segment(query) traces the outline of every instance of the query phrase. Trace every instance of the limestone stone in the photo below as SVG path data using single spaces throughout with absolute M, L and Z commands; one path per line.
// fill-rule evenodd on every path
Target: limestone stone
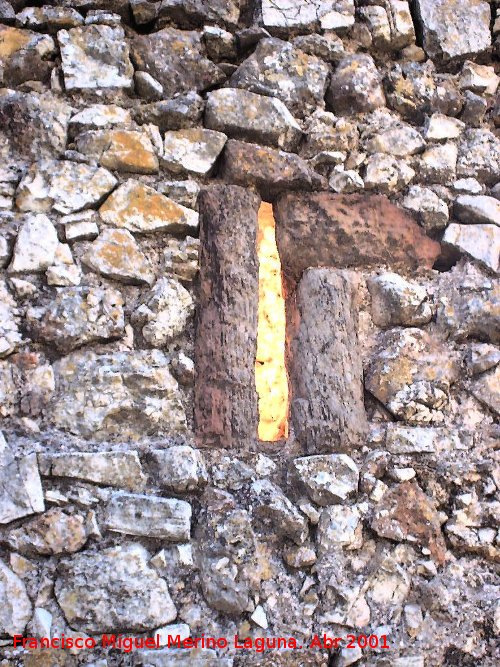
M 155 78 L 163 87 L 165 99 L 172 98 L 179 93 L 186 93 L 193 90 L 201 92 L 223 82 L 225 77 L 221 69 L 205 57 L 204 50 L 200 34 L 194 31 L 184 31 L 169 27 L 147 35 L 135 35 L 131 43 L 131 53 L 136 69 L 146 72 Z
M 417 16 L 423 32 L 423 43 L 425 51 L 430 58 L 441 59 L 445 61 L 481 53 L 491 45 L 491 35 L 489 27 L 491 18 L 491 11 L 488 3 L 481 0 L 472 0 L 466 4 L 458 0 L 417 0 L 416 5 Z
M 451 142 L 429 146 L 423 154 L 419 166 L 419 171 L 421 179 L 425 182 L 432 183 L 447 184 L 455 180 L 457 166 L 458 150 L 457 145 Z
M 58 427 L 86 437 L 102 438 L 119 435 L 121 441 L 156 433 L 177 434 L 185 430 L 185 416 L 180 397 L 177 383 L 169 371 L 167 357 L 159 351 L 137 351 L 98 355 L 93 352 L 76 352 L 63 358 L 55 363 L 56 393 L 49 416 L 52 422 Z
M 272 527 L 273 531 L 284 537 L 288 537 L 297 544 L 302 544 L 308 536 L 308 524 L 307 520 L 283 493 L 280 489 L 267 479 L 258 479 L 252 483 L 251 488 L 253 496 L 253 510 L 256 517 Z
M 480 65 L 470 61 L 466 61 L 463 66 L 460 81 L 460 87 L 471 90 L 475 93 L 480 94 L 485 93 L 493 96 L 496 92 L 500 81 L 500 77 L 496 75 L 494 67 L 484 65 Z
M 316 0 L 306 3 L 295 0 L 262 0 L 262 19 L 264 27 L 272 31 L 285 32 L 297 29 L 311 31 L 347 28 L 353 25 L 355 20 L 355 9 L 353 0 L 328 0 L 324 1 Z
M 117 182 L 116 178 L 107 170 L 102 168 L 69 161 L 54 161 L 48 160 L 33 164 L 19 184 L 16 195 L 16 206 L 23 211 L 46 212 L 53 210 L 58 213 L 67 214 L 91 207 L 101 202 L 104 197 L 113 189 Z
M 331 79 L 326 98 L 329 109 L 338 114 L 351 114 L 372 111 L 377 108 L 385 105 L 385 98 L 380 75 L 371 56 L 364 54 L 356 54 L 347 56 L 341 60 Z
M 372 190 L 376 190 L 382 193 L 387 194 L 401 190 L 409 184 L 416 175 L 414 170 L 408 164 L 405 160 L 395 158 L 390 155 L 380 153 L 376 153 L 367 159 L 364 180 L 365 188 Z
M 185 172 L 205 176 L 210 175 L 216 160 L 223 149 L 227 139 L 226 135 L 220 132 L 208 129 L 194 128 L 182 130 L 165 132 L 165 138 L 163 160 L 164 166 L 172 172 L 177 173 Z
M 455 118 L 449 117 L 439 113 L 434 113 L 429 119 L 425 132 L 425 138 L 429 141 L 445 141 L 459 138 L 466 126 L 463 122 Z
M 133 67 L 129 57 L 129 48 L 126 41 L 123 28 L 119 26 L 113 27 L 106 25 L 89 25 L 82 27 L 77 27 L 70 30 L 59 30 L 58 35 L 58 40 L 60 47 L 65 90 L 114 89 L 133 89 Z
M 442 409 L 447 403 L 450 386 L 458 379 L 459 365 L 457 354 L 448 349 L 440 340 L 421 330 L 414 328 L 402 329 L 396 328 L 383 333 L 379 339 L 379 344 L 367 367 L 365 375 L 365 387 L 399 419 L 411 424 L 435 423 L 443 420 Z
M 448 245 L 460 252 L 472 257 L 491 269 L 497 273 L 500 265 L 500 230 L 499 226 L 492 224 L 481 224 L 467 225 L 452 223 L 446 229 L 443 239 L 443 244 Z
M 481 375 L 480 377 L 469 384 L 468 389 L 472 395 L 488 408 L 498 417 L 500 414 L 500 367 L 497 368 Z
M 305 122 L 305 140 L 302 147 L 301 155 L 306 158 L 312 158 L 319 153 L 326 151 L 354 151 L 358 147 L 359 137 L 358 129 L 356 124 L 344 118 L 338 118 L 330 112 L 326 112 L 322 110 L 316 110 Z
M 55 596 L 69 625 L 77 631 L 89 633 L 101 633 L 122 631 L 133 632 L 144 632 L 173 621 L 176 616 L 176 610 L 169 593 L 167 583 L 148 564 L 149 555 L 140 544 L 125 544 L 105 549 L 97 553 L 85 551 L 61 562 L 58 567 L 58 575 L 55 585 Z
M 0 619 L 0 633 L 4 636 L 22 635 L 31 617 L 32 611 L 32 605 L 27 593 L 26 587 L 21 578 L 10 569 L 7 566 L 1 559 L 0 561 L 0 600 L 1 604 Z
M 466 223 L 493 224 L 500 226 L 500 201 L 493 197 L 483 196 L 475 196 L 461 195 L 455 200 L 454 207 L 454 214 L 459 220 Z
M 132 316 L 132 321 L 142 327 L 142 334 L 146 342 L 155 347 L 161 347 L 183 332 L 194 311 L 194 302 L 189 292 L 177 281 L 167 278 L 162 278 L 157 282 L 152 290 L 144 297 L 143 302 L 134 312 Z
M 100 274 L 126 284 L 145 284 L 152 285 L 154 281 L 154 275 L 149 261 L 140 249 L 133 236 L 125 229 L 104 229 L 97 238 L 90 246 L 82 258 L 82 262 L 90 268 Z
M 274 206 L 277 234 L 277 242 L 284 274 L 295 282 L 299 279 L 305 269 L 312 266 L 361 267 L 388 265 L 395 270 L 402 267 L 432 266 L 440 251 L 440 246 L 426 236 L 418 225 L 400 209 L 394 206 L 384 196 L 348 195 L 337 195 L 330 193 L 287 193 L 279 198 Z
M 60 290 L 42 313 L 36 312 L 31 317 L 29 312 L 27 321 L 36 339 L 54 345 L 58 351 L 66 353 L 89 343 L 121 338 L 125 335 L 125 326 L 123 306 L 123 298 L 120 292 L 114 289 L 104 289 L 96 287 L 76 287 Z
M 59 554 L 75 553 L 84 546 L 88 539 L 84 516 L 77 514 L 69 514 L 59 509 L 55 508 L 25 523 L 22 527 L 11 530 L 7 536 L 7 542 L 12 549 L 24 554 L 49 556 Z
M 158 190 L 181 205 L 191 209 L 196 209 L 198 195 L 201 189 L 200 184 L 194 180 L 166 180 L 160 182 L 157 186 Z
M 255 187 L 264 200 L 272 199 L 285 190 L 304 190 L 327 189 L 327 180 L 315 172 L 306 161 L 294 154 L 236 140 L 230 139 L 227 143 L 222 159 L 221 174 L 225 181 L 246 187 Z
M 205 103 L 202 97 L 192 90 L 190 92 L 178 95 L 172 99 L 166 100 L 162 100 L 141 106 L 135 109 L 134 115 L 136 120 L 139 124 L 152 123 L 156 125 L 161 131 L 185 129 L 196 126 L 200 123 L 204 108 Z
M 8 269 L 9 273 L 40 272 L 48 268 L 54 261 L 57 248 L 59 243 L 56 230 L 54 226 L 46 215 L 29 215 L 20 228 L 18 234 L 14 248 L 13 257 Z
M 321 506 L 325 506 L 342 502 L 358 490 L 359 471 L 353 460 L 345 454 L 332 454 L 330 455 L 320 455 L 297 458 L 292 462 L 292 475 L 298 479 L 299 483 L 313 502 Z
M 403 117 L 419 124 L 423 124 L 425 119 L 425 110 L 430 108 L 436 96 L 436 85 L 432 63 L 422 63 L 409 62 L 396 64 L 385 74 L 384 85 L 388 107 L 400 113 Z
M 99 130 L 109 126 L 119 125 L 123 127 L 132 124 L 132 118 L 130 110 L 118 106 L 113 104 L 93 104 L 83 109 L 71 117 L 69 124 L 69 130 L 72 135 L 76 135 L 81 132 L 93 130 Z
M 302 35 L 295 37 L 291 40 L 294 46 L 309 55 L 315 56 L 327 62 L 336 63 L 345 55 L 342 39 L 335 34 L 336 33 L 330 33 L 323 35 L 318 34 Z
M 194 233 L 198 226 L 198 214 L 194 211 L 179 204 L 158 192 L 153 188 L 136 180 L 130 179 L 118 187 L 107 199 L 99 210 L 99 215 L 103 221 L 115 227 L 127 229 L 131 232 L 143 233 L 161 231 L 172 233 Z
M 138 96 L 146 100 L 152 101 L 155 100 L 160 100 L 163 96 L 163 86 L 153 77 L 149 73 L 136 70 L 134 74 L 134 79 L 135 91 Z
M 319 551 L 320 555 L 328 553 L 339 548 L 354 549 L 359 548 L 362 543 L 362 524 L 360 510 L 355 506 L 333 505 L 322 510 L 319 521 L 317 538 Z
M 295 150 L 302 136 L 302 130 L 285 105 L 279 99 L 257 94 L 241 89 L 224 88 L 208 93 L 205 114 L 205 123 L 206 127 L 222 132 L 231 137 L 235 136 L 239 139 L 271 146 L 275 146 L 284 150 Z
M 13 353 L 22 339 L 18 326 L 18 323 L 16 303 L 8 291 L 5 280 L 0 279 L 0 358 L 3 358 Z
M 229 81 L 230 87 L 243 88 L 254 93 L 276 97 L 282 101 L 294 115 L 300 118 L 315 110 L 324 98 L 329 70 L 328 66 L 321 60 L 315 56 L 311 56 L 295 48 L 289 43 L 276 38 L 261 39 L 253 54 L 243 61 Z
M 454 339 L 463 340 L 471 338 L 487 341 L 496 344 L 500 344 L 500 281 L 485 275 L 474 266 L 469 264 L 455 266 L 448 274 L 443 274 L 438 292 L 437 324 L 444 333 Z
M 3 88 L 0 91 L 0 119 L 7 147 L 14 156 L 29 161 L 43 157 L 53 157 L 63 153 L 66 145 L 68 120 L 73 110 L 67 103 L 50 93 L 43 94 L 29 93 Z M 31 130 L 29 134 L 24 131 L 28 124 Z
M 111 531 L 131 535 L 144 536 L 174 542 L 185 542 L 190 540 L 191 504 L 181 500 L 162 498 L 155 496 L 125 493 L 121 492 L 112 495 L 106 507 L 105 518 L 106 528 Z
M 465 450 L 471 447 L 473 443 L 472 434 L 443 427 L 416 426 L 408 427 L 393 423 L 389 423 L 387 427 L 385 446 L 390 453 L 397 455 L 420 454 L 431 454 L 448 455 L 455 450 Z
M 7 362 L 0 360 L 0 416 L 5 417 L 10 415 L 18 407 L 19 395 L 18 387 L 16 385 L 14 381 L 13 366 Z
M 55 34 L 59 29 L 67 29 L 79 26 L 83 24 L 84 20 L 81 14 L 71 7 L 59 7 L 43 6 L 41 7 L 28 7 L 24 9 L 16 15 L 16 21 L 22 27 Z
M 166 274 L 182 282 L 189 283 L 193 282 L 198 273 L 199 267 L 198 256 L 199 258 L 199 239 L 188 236 L 180 242 L 178 239 L 168 239 L 164 253 L 164 269 Z
M 93 240 L 99 235 L 99 229 L 96 220 L 98 216 L 92 211 L 82 213 L 72 214 L 63 217 L 60 221 L 64 226 L 64 232 L 67 243 L 78 241 Z
M 469 372 L 472 376 L 476 376 L 494 368 L 500 363 L 500 349 L 496 346 L 485 343 L 472 343 L 469 347 L 467 354 L 466 361 Z
M 156 173 L 159 168 L 158 158 L 151 140 L 146 132 L 142 131 L 115 129 L 105 130 L 87 131 L 77 136 L 75 142 L 77 150 L 81 153 L 96 159 L 102 167 L 110 169 L 129 173 L 150 174 Z
M 178 493 L 182 493 L 192 491 L 205 486 L 208 481 L 208 473 L 201 452 L 187 445 L 179 445 L 162 450 L 153 450 L 152 454 L 156 464 L 158 477 L 161 485 L 171 492 Z
M 237 58 L 236 45 L 236 41 L 235 37 L 232 33 L 227 31 L 222 28 L 214 26 L 204 26 L 203 31 L 203 38 L 208 57 L 214 62 L 227 61 L 231 61 Z
M 50 36 L 14 27 L 0 25 L 0 40 L 2 47 L 0 54 L 0 83 L 8 87 L 15 87 L 27 81 L 48 81 L 53 64 L 50 60 L 55 56 L 56 50 L 54 41 Z
M 372 137 L 366 144 L 366 151 L 369 153 L 383 153 L 398 157 L 404 157 L 416 154 L 422 152 L 425 147 L 425 142 L 419 132 L 409 125 L 405 123 L 397 123 Z
M 416 216 L 422 226 L 427 230 L 442 229 L 447 226 L 450 216 L 448 206 L 432 189 L 416 185 L 411 185 L 402 202 L 402 206 L 406 209 L 412 211 Z
M 397 326 L 419 326 L 429 323 L 433 315 L 433 310 L 429 302 L 429 298 L 425 288 L 406 280 L 398 274 L 386 272 L 369 278 L 367 283 L 371 298 L 371 312 L 374 323 L 378 326 L 385 328 Z
M 370 5 L 365 7 L 360 7 L 359 14 L 363 21 L 367 25 L 371 35 L 373 46 L 377 49 L 386 50 L 390 50 L 391 44 L 391 28 L 388 15 L 386 9 L 382 6 L 374 5 Z
M 457 167 L 457 175 L 460 177 L 470 177 L 475 178 L 481 182 L 491 185 L 497 182 L 500 168 L 500 140 L 491 131 L 483 129 L 468 129 L 463 133 L 459 147 Z
M 35 455 L 29 455 L 16 459 L 0 431 L 0 460 L 1 464 L 0 524 L 5 524 L 15 520 L 35 513 L 44 511 L 44 498 Z
M 159 13 L 159 17 L 174 21 L 178 25 L 182 27 L 196 27 L 207 24 L 222 24 L 232 28 L 236 27 L 240 16 L 240 10 L 243 4 L 238 0 L 185 0 L 181 3 L 176 0 L 165 0 L 161 2 Z
M 379 535 L 396 541 L 409 540 L 414 541 L 428 548 L 437 563 L 442 564 L 446 557 L 446 547 L 442 533 L 438 513 L 417 483 L 405 482 L 398 485 L 385 494 L 381 502 L 376 508 L 375 515 L 371 523 L 372 529 Z
M 363 180 L 356 171 L 352 170 L 340 171 L 333 170 L 329 179 L 329 188 L 335 192 L 348 194 L 357 192 L 364 189 L 365 184 Z

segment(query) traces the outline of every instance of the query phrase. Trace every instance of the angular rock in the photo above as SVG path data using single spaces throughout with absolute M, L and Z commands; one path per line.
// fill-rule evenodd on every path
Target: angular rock
M 129 57 L 129 49 L 122 26 L 114 27 L 106 25 L 88 25 L 58 32 L 58 40 L 61 52 L 62 68 L 66 90 L 111 89 L 122 89 L 131 90 L 133 86 L 133 67 Z
M 191 447 L 183 445 L 179 445 L 163 450 L 153 450 L 152 454 L 156 464 L 158 477 L 161 485 L 171 492 L 177 493 L 181 493 L 195 490 L 206 485 L 208 481 L 208 475 L 201 452 Z
M 489 185 L 495 184 L 498 180 L 500 161 L 500 140 L 493 133 L 486 129 L 468 129 L 463 133 L 459 148 L 457 167 L 457 175 L 460 177 L 471 177 Z
M 7 87 L 15 87 L 27 81 L 38 81 L 49 82 L 50 74 L 54 64 L 50 59 L 55 56 L 56 50 L 54 40 L 47 35 L 43 35 L 27 30 L 0 25 L 0 42 L 2 46 L 0 53 L 0 83 Z
M 472 0 L 464 4 L 461 0 L 416 0 L 416 11 L 423 33 L 423 45 L 428 57 L 446 61 L 481 53 L 487 49 L 491 43 L 490 23 L 491 15 L 489 4 L 481 0 Z
M 131 54 L 136 68 L 153 76 L 163 86 L 164 98 L 172 98 L 179 93 L 187 93 L 193 90 L 200 92 L 224 82 L 225 76 L 218 67 L 205 57 L 200 34 L 194 31 L 181 31 L 171 27 L 146 35 L 135 35 L 131 44 Z
M 242 4 L 240 0 L 183 0 L 181 3 L 176 0 L 163 0 L 160 5 L 159 14 L 160 19 L 165 18 L 173 21 L 182 27 L 198 27 L 207 23 L 221 24 L 234 28 L 238 23 Z
M 419 329 L 391 329 L 380 336 L 378 346 L 367 367 L 365 374 L 365 387 L 398 418 L 411 424 L 432 423 L 443 420 L 441 410 L 447 403 L 450 386 L 459 378 L 459 360 L 457 354 L 451 351 L 436 338 Z
M 340 450 L 349 451 L 363 442 L 367 427 L 363 396 L 362 366 L 357 337 L 357 314 L 354 304 L 355 291 L 348 275 L 331 269 L 311 269 L 305 272 L 298 286 L 289 321 L 290 357 L 288 370 L 290 379 L 292 397 L 290 409 L 296 439 L 311 453 Z
M 429 302 L 429 298 L 425 288 L 413 283 L 394 273 L 383 273 L 368 279 L 367 284 L 371 298 L 371 312 L 374 323 L 378 326 L 385 328 L 397 326 L 419 326 L 429 323 L 433 315 L 433 310 Z
M 410 540 L 428 548 L 437 564 L 443 564 L 446 558 L 446 545 L 442 533 L 438 514 L 431 502 L 418 485 L 410 482 L 404 482 L 387 492 L 377 507 L 370 527 L 380 536 L 397 541 Z
M 103 221 L 115 227 L 127 229 L 131 232 L 143 233 L 161 231 L 172 233 L 194 233 L 198 226 L 198 213 L 174 202 L 151 187 L 135 180 L 131 179 L 121 185 L 111 194 L 100 208 L 98 213 Z
M 391 423 L 387 427 L 385 446 L 390 453 L 397 455 L 420 454 L 431 454 L 443 456 L 448 456 L 452 451 L 468 449 L 473 443 L 472 434 L 439 427 L 406 427 Z
M 319 521 L 317 538 L 319 551 L 320 555 L 329 553 L 342 548 L 351 549 L 355 549 L 360 547 L 362 543 L 362 528 L 361 515 L 357 507 L 348 507 L 340 505 L 333 505 L 322 510 Z
M 431 189 L 416 185 L 411 185 L 405 197 L 402 202 L 402 206 L 406 209 L 412 211 L 416 216 L 422 226 L 427 230 L 442 229 L 447 226 L 450 217 L 448 205 L 441 199 Z
M 132 313 L 132 322 L 142 328 L 142 335 L 145 341 L 154 347 L 162 347 L 183 332 L 194 311 L 194 302 L 189 292 L 179 283 L 175 279 L 163 278 L 157 282 L 152 290 L 144 298 L 142 304 Z
M 113 435 L 119 435 L 121 441 L 156 433 L 176 434 L 185 430 L 185 418 L 177 383 L 169 371 L 167 357 L 159 351 L 135 351 L 101 355 L 90 352 L 76 352 L 63 358 L 55 363 L 56 393 L 49 415 L 51 420 L 57 427 L 85 437 L 108 438 Z
M 482 223 L 487 224 L 494 224 L 500 227 L 500 201 L 493 197 L 483 196 L 475 196 L 461 195 L 455 200 L 454 207 L 454 213 L 460 221 L 470 224 Z
M 28 455 L 16 460 L 0 431 L 0 461 L 1 465 L 0 490 L 0 524 L 5 524 L 17 519 L 39 512 L 44 511 L 44 498 L 35 455 Z
M 142 252 L 131 233 L 124 229 L 104 229 L 92 244 L 82 258 L 82 262 L 90 268 L 100 274 L 126 284 L 146 284 L 151 285 L 154 281 L 154 275 L 148 259 Z
M 329 109 L 340 115 L 368 112 L 385 105 L 385 98 L 380 76 L 372 57 L 366 54 L 355 54 L 347 56 L 341 60 L 331 79 L 326 98 Z
M 75 553 L 83 547 L 88 539 L 84 516 L 76 514 L 68 514 L 59 509 L 52 509 L 26 523 L 21 527 L 10 531 L 7 536 L 7 543 L 12 549 L 27 555 L 38 555 L 49 556 L 53 555 Z
M 158 190 L 181 205 L 192 209 L 196 209 L 198 196 L 201 189 L 200 184 L 194 180 L 168 180 L 166 181 L 161 181 L 157 186 Z
M 5 280 L 0 279 L 0 358 L 3 358 L 13 353 L 22 339 L 18 326 L 16 303 L 8 291 Z
M 181 241 L 174 239 L 168 240 L 164 252 L 164 269 L 166 274 L 182 282 L 189 283 L 193 282 L 198 273 L 199 267 L 198 259 L 199 255 L 199 247 L 200 243 L 198 239 L 188 236 Z
M 0 562 L 0 635 L 6 636 L 22 635 L 32 615 L 32 605 L 27 593 L 25 585 L 20 577 L 7 567 L 1 559 Z
M 176 610 L 169 593 L 167 584 L 148 564 L 149 556 L 145 549 L 137 544 L 126 544 L 122 546 L 107 548 L 98 553 L 84 552 L 61 562 L 58 568 L 59 572 L 55 585 L 55 596 L 69 625 L 77 631 L 89 633 L 101 633 L 122 631 L 133 632 L 144 632 L 173 621 L 176 616 Z
M 318 110 L 305 121 L 305 140 L 301 151 L 301 155 L 306 158 L 312 158 L 319 153 L 326 151 L 354 151 L 358 148 L 359 136 L 358 129 L 355 123 L 350 122 L 344 118 L 338 118 L 333 114 L 322 110 Z
M 163 87 L 156 79 L 146 72 L 136 71 L 134 74 L 135 91 L 138 96 L 146 100 L 160 100 L 163 95 Z
M 295 0 L 262 0 L 262 19 L 264 27 L 274 32 L 286 33 L 297 29 L 314 32 L 321 30 L 347 28 L 354 25 L 355 17 L 354 0 L 315 0 L 306 3 Z
M 444 184 L 450 184 L 456 177 L 456 173 L 458 153 L 458 148 L 454 143 L 448 142 L 444 144 L 432 145 L 423 153 L 419 167 L 420 178 L 425 182 Z
M 315 56 L 327 62 L 336 63 L 345 55 L 342 39 L 334 33 L 329 33 L 325 35 L 314 34 L 308 35 L 301 35 L 294 37 L 291 41 L 294 46 L 299 49 L 310 55 Z
M 161 131 L 186 129 L 198 125 L 201 120 L 205 103 L 202 97 L 193 91 L 184 94 L 180 94 L 169 100 L 162 100 L 136 108 L 134 115 L 136 120 L 139 124 L 152 123 L 157 126 Z
M 480 94 L 486 93 L 493 96 L 496 92 L 500 81 L 500 77 L 496 75 L 494 67 L 490 66 L 480 65 L 470 61 L 466 61 L 463 66 L 460 81 L 460 87 L 471 90 L 475 93 Z
M 465 225 L 453 223 L 447 227 L 442 241 L 444 245 L 448 245 L 459 252 L 470 256 L 477 260 L 497 273 L 500 266 L 500 227 L 496 225 L 486 224 Z
M 366 144 L 365 148 L 368 153 L 383 153 L 397 157 L 405 157 L 422 152 L 425 147 L 425 142 L 420 133 L 408 124 L 404 123 L 397 123 L 379 133 L 375 134 Z
M 112 104 L 107 105 L 103 104 L 95 104 L 85 108 L 72 116 L 69 123 L 69 127 L 71 135 L 75 136 L 81 132 L 95 130 L 99 130 L 109 126 L 119 125 L 123 127 L 132 124 L 132 119 L 130 110 L 122 108 L 116 105 Z
M 434 113 L 429 119 L 425 132 L 425 138 L 429 141 L 446 141 L 452 139 L 458 139 L 466 126 L 463 122 L 455 118 L 452 118 L 439 113 Z
M 365 185 L 363 180 L 355 170 L 348 170 L 346 171 L 333 171 L 329 181 L 329 188 L 336 193 L 342 193 L 351 194 L 364 189 Z
M 41 272 L 48 268 L 54 261 L 57 248 L 59 244 L 56 229 L 47 216 L 42 214 L 29 216 L 22 225 L 19 230 L 14 248 L 13 257 L 8 269 L 9 273 Z
M 498 279 L 493 280 L 471 264 L 455 266 L 449 273 L 442 274 L 441 282 L 438 293 L 437 323 L 439 328 L 444 331 L 445 335 L 462 341 L 468 338 L 474 338 L 500 345 L 500 283 Z
M 58 351 L 67 353 L 85 344 L 119 338 L 125 335 L 125 326 L 123 306 L 123 297 L 119 291 L 112 289 L 104 289 L 96 287 L 75 287 L 59 291 L 39 318 L 30 318 L 28 313 L 28 323 L 31 327 L 36 339 L 55 346 Z
M 102 485 L 123 488 L 137 491 L 142 489 L 146 482 L 146 477 L 143 472 L 137 451 L 126 451 L 124 452 L 84 452 L 40 454 L 38 457 L 41 476 L 62 477 L 82 480 Z
M 292 539 L 297 544 L 302 544 L 308 536 L 308 524 L 307 520 L 290 501 L 279 488 L 266 479 L 260 479 L 253 482 L 251 486 L 251 491 L 253 495 L 252 502 L 254 515 L 270 526 L 278 535 Z
M 134 535 L 166 540 L 170 542 L 188 542 L 190 538 L 191 505 L 183 500 L 161 498 L 156 496 L 122 493 L 117 493 L 112 495 L 106 507 L 105 518 L 106 528 L 111 531 L 130 535 Z
M 466 361 L 469 372 L 472 376 L 476 376 L 494 368 L 500 363 L 500 349 L 493 345 L 486 343 L 472 343 L 469 348 L 467 354 Z
M 113 188 L 117 182 L 116 178 L 106 169 L 68 161 L 42 161 L 32 165 L 19 184 L 16 195 L 16 206 L 23 211 L 47 212 L 53 210 L 62 214 L 69 214 L 98 204 Z
M 297 458 L 292 462 L 292 473 L 298 479 L 299 483 L 312 501 L 321 506 L 325 506 L 333 504 L 340 503 L 358 490 L 359 471 L 353 460 L 345 454 L 331 454 Z
M 304 190 L 327 189 L 326 179 L 314 172 L 307 162 L 294 154 L 231 139 L 227 143 L 223 155 L 221 169 L 221 176 L 225 181 L 246 187 L 255 187 L 264 200 L 269 201 L 285 190 Z
M 274 205 L 277 241 L 284 274 L 294 281 L 298 280 L 305 269 L 312 266 L 361 267 L 388 265 L 393 269 L 423 266 L 431 267 L 439 254 L 440 246 L 426 236 L 420 227 L 400 209 L 394 206 L 384 196 L 348 195 L 337 195 L 329 193 L 305 194 L 288 193 L 280 197 Z
M 426 117 L 426 111 L 430 110 L 436 94 L 436 84 L 434 78 L 434 69 L 431 62 L 422 64 L 412 62 L 408 63 L 396 64 L 388 71 L 384 79 L 384 87 L 387 98 L 388 107 L 400 113 L 403 117 L 422 125 Z
M 140 132 L 131 130 L 111 129 L 84 132 L 77 137 L 75 142 L 77 150 L 83 154 L 95 158 L 101 166 L 113 170 L 131 173 L 148 174 L 157 173 L 159 166 L 158 159 L 153 145 L 146 132 Z
M 209 176 L 214 166 L 215 162 L 225 145 L 227 138 L 225 134 L 213 130 L 196 128 L 165 132 L 164 152 L 162 161 L 165 167 L 174 173 L 188 172 L 197 175 Z
M 482 374 L 479 378 L 468 385 L 468 389 L 471 394 L 493 412 L 497 417 L 500 416 L 500 367 L 497 367 L 495 370 Z
M 205 127 L 222 132 L 229 136 L 255 143 L 278 147 L 284 150 L 295 150 L 302 137 L 302 130 L 285 105 L 279 99 L 256 94 L 242 89 L 224 88 L 208 93 L 205 114 Z
M 258 411 L 255 384 L 255 371 L 258 295 L 258 262 L 256 248 L 258 211 L 260 200 L 253 192 L 239 187 L 219 185 L 203 190 L 199 196 L 201 265 L 200 280 L 199 314 L 196 324 L 196 358 L 197 380 L 195 387 L 194 417 L 197 442 L 201 445 L 228 447 L 253 442 L 257 434 Z M 239 234 L 233 234 L 236 227 Z
M 390 155 L 386 155 L 382 153 L 377 153 L 367 158 L 364 180 L 365 188 L 372 190 L 376 190 L 382 193 L 387 194 L 401 190 L 409 184 L 415 176 L 415 171 L 403 160 L 398 160 Z
M 298 117 L 302 117 L 313 111 L 323 100 L 327 84 L 329 69 L 327 65 L 317 57 L 308 55 L 288 43 L 275 38 L 261 40 L 253 54 L 244 61 L 232 76 L 229 82 L 230 87 L 243 88 L 258 94 L 276 97 L 286 104 L 292 113 Z
M 204 26 L 203 31 L 203 38 L 208 55 L 211 60 L 215 62 L 226 61 L 232 61 L 237 58 L 236 45 L 236 40 L 233 34 L 219 27 L 213 26 Z
M 67 29 L 79 26 L 83 24 L 84 20 L 81 14 L 74 9 L 69 7 L 59 7 L 43 6 L 41 7 L 27 7 L 17 14 L 16 19 L 18 24 L 23 27 L 53 34 L 57 33 L 61 29 Z

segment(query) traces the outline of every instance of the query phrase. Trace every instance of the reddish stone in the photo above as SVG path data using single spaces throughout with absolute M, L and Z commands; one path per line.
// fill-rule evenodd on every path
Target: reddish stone
M 325 266 L 341 268 L 366 268 L 383 265 L 404 271 L 413 270 L 420 266 L 432 267 L 440 252 L 440 244 L 430 239 L 410 216 L 381 195 L 340 195 L 327 192 L 314 193 L 286 193 L 279 197 L 273 208 L 276 221 L 277 241 L 284 274 L 296 282 L 307 267 Z
M 436 562 L 440 564 L 444 563 L 446 556 L 446 545 L 442 533 L 438 514 L 430 500 L 418 485 L 410 482 L 404 482 L 386 493 L 377 508 L 375 516 L 372 521 L 371 527 L 379 536 L 398 541 L 408 540 L 428 548 Z
M 272 201 L 279 194 L 288 190 L 303 190 L 308 191 L 324 189 L 328 186 L 326 179 L 313 171 L 307 162 L 296 154 L 290 153 L 236 140 L 229 140 L 224 149 L 221 176 L 226 182 L 233 183 L 247 187 L 254 187 L 265 201 Z

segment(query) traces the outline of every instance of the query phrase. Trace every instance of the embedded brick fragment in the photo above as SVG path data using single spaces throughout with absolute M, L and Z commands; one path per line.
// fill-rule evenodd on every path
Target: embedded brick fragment
M 276 221 L 276 237 L 284 274 L 296 282 L 305 269 L 314 266 L 350 267 L 354 268 L 387 265 L 394 269 L 414 269 L 420 266 L 432 267 L 440 252 L 440 244 L 430 239 L 408 214 L 392 204 L 385 196 L 371 195 L 342 195 L 322 192 L 318 193 L 287 193 L 278 198 L 273 208 Z
M 197 324 L 195 411 L 196 430 L 200 444 L 240 447 L 257 436 L 257 396 L 255 386 L 255 369 L 258 293 L 258 263 L 256 247 L 257 218 L 260 201 L 255 193 L 236 186 L 219 185 L 202 190 L 199 197 L 200 227 L 200 285 L 199 314 Z
M 264 200 L 272 199 L 282 192 L 288 190 L 318 190 L 327 188 L 327 180 L 315 172 L 305 160 L 294 154 L 236 140 L 228 140 L 222 158 L 221 177 L 228 182 L 248 187 L 255 187 Z
M 287 335 L 290 339 L 289 362 L 289 374 L 291 386 L 291 417 L 296 438 L 311 453 L 345 450 L 362 445 L 367 426 L 363 395 L 363 372 L 357 336 L 358 318 L 354 303 L 354 288 L 347 273 L 328 269 L 310 269 L 305 272 L 298 286 L 294 300 L 289 306 Z

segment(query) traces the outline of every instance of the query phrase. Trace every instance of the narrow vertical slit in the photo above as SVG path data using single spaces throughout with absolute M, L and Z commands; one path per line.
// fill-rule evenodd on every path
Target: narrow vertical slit
M 275 237 L 275 223 L 271 204 L 261 203 L 258 216 L 257 251 L 259 262 L 259 299 L 256 367 L 255 371 L 259 408 L 258 438 L 262 441 L 271 442 L 288 437 L 288 382 L 285 364 L 285 334 L 286 322 L 280 260 Z

